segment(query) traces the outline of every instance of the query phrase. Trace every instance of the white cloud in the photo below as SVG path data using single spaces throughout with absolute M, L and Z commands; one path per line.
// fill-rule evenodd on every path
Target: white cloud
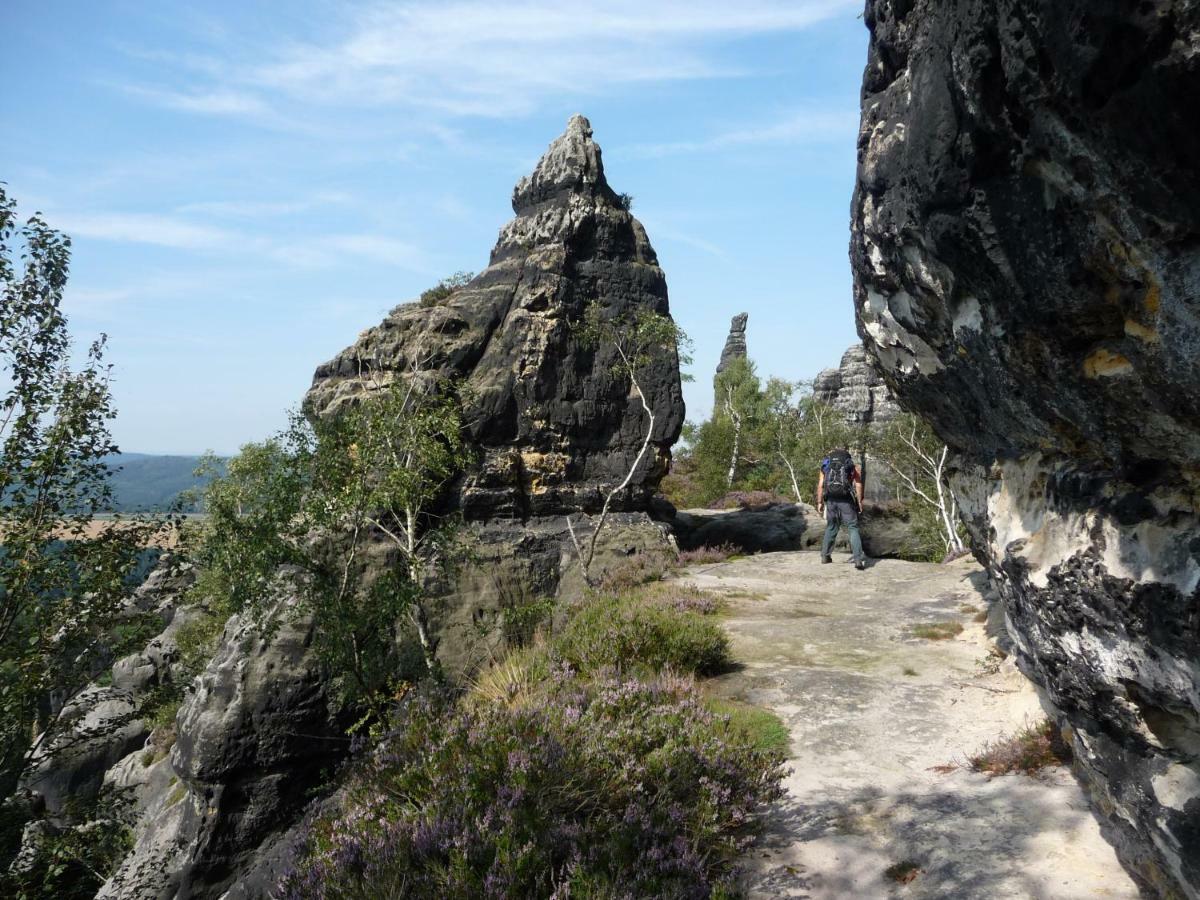
M 745 0 L 734 5 L 723 0 L 598 0 L 585 6 L 549 0 L 454 0 L 443 3 L 393 2 L 331 7 L 339 17 L 320 28 L 329 38 L 260 46 L 249 53 L 242 42 L 209 59 L 180 61 L 174 74 L 207 82 L 188 91 L 141 88 L 146 99 L 183 111 L 268 118 L 289 107 L 310 114 L 314 107 L 403 107 L 428 110 L 445 117 L 472 116 L 493 117 L 527 113 L 554 96 L 601 94 L 628 84 L 741 75 L 720 61 L 715 48 L 750 35 L 796 32 L 835 16 L 860 12 L 861 0 Z
M 741 146 L 790 145 L 854 140 L 859 122 L 857 111 L 846 111 L 802 111 L 791 113 L 776 122 L 734 127 L 700 139 L 639 145 L 618 149 L 615 155 L 629 157 L 658 157 L 689 153 L 712 152 Z
M 307 197 L 283 201 L 260 201 L 238 200 L 194 202 L 177 207 L 175 211 L 182 214 L 197 214 L 233 218 L 267 218 L 293 215 L 309 211 L 321 206 L 349 204 L 353 198 L 347 193 L 335 191 L 326 191 Z
M 97 214 L 68 214 L 54 216 L 55 226 L 70 235 L 108 241 L 147 244 L 178 249 L 197 250 L 218 248 L 229 244 L 234 236 L 227 231 L 162 215 L 138 213 L 101 213 Z
M 267 256 L 290 267 L 303 269 L 334 268 L 360 259 L 427 274 L 437 271 L 425 251 L 412 243 L 382 234 L 356 233 L 279 238 L 265 233 L 248 233 L 196 224 L 178 217 L 139 213 L 58 214 L 54 218 L 56 226 L 69 235 L 105 241 L 152 245 L 193 252 L 219 251 L 226 256 Z M 103 297 L 110 302 L 116 297 Z

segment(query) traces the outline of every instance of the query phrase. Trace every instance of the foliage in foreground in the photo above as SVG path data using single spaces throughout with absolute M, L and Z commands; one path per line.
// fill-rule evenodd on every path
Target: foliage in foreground
M 283 880 L 283 896 L 291 898 L 404 896 L 535 897 L 730 897 L 736 859 L 753 835 L 754 811 L 777 797 L 788 745 L 786 728 L 770 712 L 704 698 L 686 672 L 708 672 L 728 662 L 724 632 L 708 618 L 719 606 L 713 598 L 685 585 L 651 580 L 641 585 L 592 592 L 551 636 L 543 634 L 486 670 L 463 698 L 417 691 L 403 702 L 394 732 L 353 778 L 335 803 L 308 821 L 296 863 Z
M 20 896 L 27 888 L 8 872 L 27 823 L 41 828 L 43 811 L 25 801 L 19 783 L 44 754 L 68 754 L 84 739 L 98 738 L 121 724 L 113 721 L 85 732 L 73 721 L 82 692 L 116 657 L 144 643 L 144 620 L 126 610 L 126 602 L 144 570 L 151 538 L 167 526 L 167 520 L 153 518 L 94 521 L 97 513 L 111 507 L 112 493 L 107 462 L 118 449 L 108 426 L 114 414 L 103 335 L 76 355 L 62 306 L 70 262 L 70 239 L 49 226 L 38 213 L 19 224 L 15 205 L 0 183 L 0 543 L 0 799 L 0 896 Z M 70 831 L 47 853 L 24 868 L 29 879 L 44 880 L 48 891 L 65 893 L 72 878 L 84 887 L 103 878 L 109 832 Z M 87 811 L 89 819 L 112 816 L 99 805 Z M 69 810 L 67 824 L 88 821 Z
M 665 675 L 643 681 L 614 677 L 585 682 L 561 667 L 554 673 L 539 704 L 448 709 L 426 698 L 412 700 L 403 713 L 403 725 L 348 789 L 337 811 L 312 823 L 302 863 L 284 878 L 284 896 L 291 898 L 407 896 L 536 897 L 712 897 L 730 892 L 732 866 L 751 835 L 754 809 L 778 796 L 780 753 L 752 746 L 726 719 L 709 712 L 689 682 Z

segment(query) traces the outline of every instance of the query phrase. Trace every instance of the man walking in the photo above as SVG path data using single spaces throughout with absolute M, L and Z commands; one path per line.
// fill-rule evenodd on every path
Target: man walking
M 824 513 L 827 522 L 822 547 L 821 563 L 832 563 L 831 550 L 841 525 L 845 524 L 848 531 L 855 568 L 862 571 L 866 567 L 859 526 L 859 516 L 864 495 L 864 485 L 860 474 L 847 448 L 837 448 L 822 460 L 816 495 L 818 513 Z

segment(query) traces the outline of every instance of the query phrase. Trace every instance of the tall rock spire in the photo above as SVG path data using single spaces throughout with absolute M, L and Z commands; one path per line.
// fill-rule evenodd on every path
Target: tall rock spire
M 605 180 L 600 150 L 587 119 L 577 114 L 513 192 L 514 218 L 501 229 L 487 269 L 434 307 L 404 304 L 331 361 L 318 368 L 306 402 L 313 413 L 328 413 L 365 392 L 417 369 L 429 369 L 464 382 L 472 399 L 467 419 L 480 452 L 479 466 L 464 480 L 457 503 L 469 520 L 546 515 L 598 508 L 604 487 L 619 482 L 637 457 L 646 422 L 640 404 L 613 370 L 614 350 L 582 347 L 573 324 L 593 302 L 613 318 L 645 308 L 669 316 L 666 282 L 645 232 Z M 663 474 L 684 419 L 678 362 L 674 353 L 661 353 L 639 379 L 655 412 L 654 455 L 640 467 L 617 507 L 644 510 Z

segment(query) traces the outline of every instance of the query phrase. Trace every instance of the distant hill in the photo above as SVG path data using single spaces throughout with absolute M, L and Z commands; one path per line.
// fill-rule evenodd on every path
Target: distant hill
M 193 474 L 202 457 L 127 453 L 112 456 L 108 464 L 112 473 L 110 482 L 113 492 L 112 512 L 160 511 L 167 509 L 183 491 L 200 486 L 204 483 Z

